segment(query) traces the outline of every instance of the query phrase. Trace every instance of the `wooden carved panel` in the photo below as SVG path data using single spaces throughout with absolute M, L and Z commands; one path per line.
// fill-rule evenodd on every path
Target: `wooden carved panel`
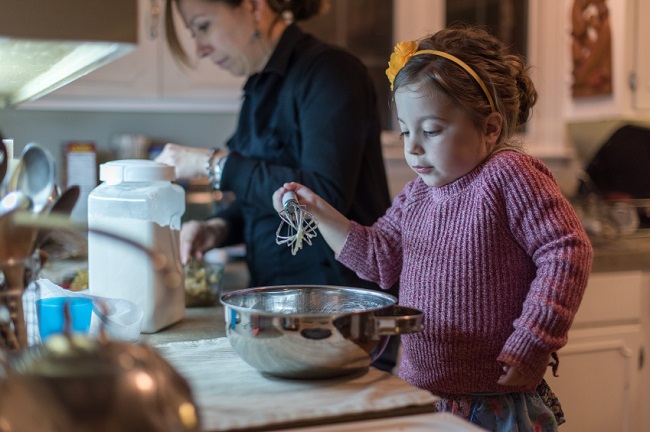
M 612 93 L 612 32 L 608 7 L 605 0 L 574 0 L 571 17 L 571 29 L 572 44 L 571 49 L 573 66 L 572 73 L 573 80 L 571 92 L 574 98 L 598 95 L 607 95 Z

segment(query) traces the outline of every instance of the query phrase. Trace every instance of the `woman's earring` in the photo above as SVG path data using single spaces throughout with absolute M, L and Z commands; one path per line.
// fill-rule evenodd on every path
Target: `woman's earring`
M 283 20 L 286 24 L 292 24 L 294 21 L 294 15 L 292 11 L 290 10 L 286 10 L 282 12 L 282 16 Z
M 254 41 L 259 40 L 260 40 L 262 36 L 260 30 L 257 28 L 256 27 L 253 33 L 252 38 Z

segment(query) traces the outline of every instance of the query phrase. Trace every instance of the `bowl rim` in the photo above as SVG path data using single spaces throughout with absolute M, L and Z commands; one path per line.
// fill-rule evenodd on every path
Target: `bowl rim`
M 338 317 L 348 315 L 367 313 L 373 313 L 397 305 L 397 298 L 388 293 L 366 288 L 331 285 L 305 284 L 297 284 L 293 285 L 286 285 L 268 286 L 247 288 L 224 293 L 220 297 L 220 302 L 225 308 L 229 308 L 239 312 L 254 313 L 272 317 L 330 317 L 334 316 Z M 311 289 L 325 289 L 333 291 L 344 291 L 359 292 L 388 300 L 392 303 L 383 306 L 359 310 L 343 311 L 339 312 L 305 313 L 292 313 L 274 312 L 230 304 L 228 300 L 253 293 L 277 292 L 304 289 L 306 288 Z

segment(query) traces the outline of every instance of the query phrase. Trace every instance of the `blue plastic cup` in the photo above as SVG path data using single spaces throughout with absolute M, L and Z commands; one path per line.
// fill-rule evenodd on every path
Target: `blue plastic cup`
M 67 302 L 70 318 L 70 332 L 87 333 L 89 332 L 93 307 L 92 300 L 84 297 L 52 297 L 36 300 L 36 306 L 39 323 L 39 332 L 42 341 L 53 334 L 62 333 L 64 329 L 64 306 Z

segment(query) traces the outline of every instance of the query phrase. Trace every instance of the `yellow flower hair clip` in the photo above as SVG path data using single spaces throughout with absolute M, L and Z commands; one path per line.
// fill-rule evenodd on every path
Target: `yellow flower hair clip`
M 453 62 L 462 68 L 478 83 L 485 95 L 490 105 L 492 112 L 496 112 L 494 101 L 487 87 L 483 81 L 471 67 L 458 58 L 448 53 L 436 50 L 428 50 L 428 49 L 417 51 L 418 43 L 411 41 L 406 42 L 401 42 L 396 45 L 388 63 L 389 67 L 385 72 L 391 85 L 391 91 L 394 91 L 394 81 L 397 74 L 414 55 L 429 54 L 445 58 Z
M 396 45 L 388 63 L 388 69 L 386 70 L 386 74 L 391 85 L 391 91 L 395 90 L 393 85 L 395 78 L 398 73 L 408 61 L 417 51 L 418 46 L 416 42 L 409 41 L 407 42 L 400 42 Z

